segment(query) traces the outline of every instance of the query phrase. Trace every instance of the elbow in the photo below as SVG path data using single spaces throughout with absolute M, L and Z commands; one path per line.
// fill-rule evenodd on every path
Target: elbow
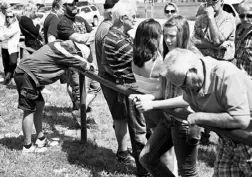
M 222 44 L 223 44 L 224 41 L 225 43 L 225 39 L 221 38 L 215 38 L 213 41 L 214 46 L 218 47 Z
M 213 41 L 213 45 L 217 47 L 219 47 L 224 41 L 217 39 Z
M 247 129 L 249 127 L 250 123 L 250 118 L 248 119 L 238 120 L 236 121 L 237 127 L 238 128 L 243 129 Z

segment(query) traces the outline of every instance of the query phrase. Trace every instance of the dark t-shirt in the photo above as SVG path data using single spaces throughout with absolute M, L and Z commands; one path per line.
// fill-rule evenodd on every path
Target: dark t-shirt
M 89 33 L 92 31 L 92 27 L 88 24 L 86 20 L 81 17 L 77 16 L 74 17 L 76 18 L 71 18 L 64 15 L 65 16 L 61 17 L 57 27 L 58 33 L 58 38 L 64 40 L 69 40 L 69 38 L 73 33 L 77 33 L 82 34 Z
M 37 38 L 41 39 L 39 35 L 40 25 L 36 25 L 36 27 L 31 19 L 25 16 L 22 16 L 19 22 L 20 28 L 22 33 L 25 37 L 25 45 L 29 47 L 32 47 L 33 41 Z
M 59 19 L 57 15 L 56 14 L 50 13 L 46 18 L 44 24 L 44 34 L 45 42 L 48 43 L 48 35 L 51 35 L 56 37 L 56 39 L 58 38 L 57 31 L 57 26 L 59 22 Z

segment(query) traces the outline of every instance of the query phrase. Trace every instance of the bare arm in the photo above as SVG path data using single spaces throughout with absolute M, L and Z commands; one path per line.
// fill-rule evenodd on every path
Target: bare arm
M 56 40 L 56 37 L 53 35 L 48 35 L 48 43 L 52 42 Z
M 157 100 L 153 101 L 149 100 L 137 101 L 136 103 L 136 107 L 139 111 L 143 112 L 154 109 L 167 109 L 171 108 L 186 107 L 189 105 L 183 98 L 183 96 L 181 96 L 177 97 L 163 100 Z
M 2 40 L 8 40 L 9 39 L 17 33 L 19 32 L 19 27 L 18 26 L 13 24 L 11 27 L 12 28 L 5 28 L 1 34 L 0 35 L 0 40 L 4 41 Z
M 214 49 L 218 49 L 218 47 L 217 47 L 210 42 L 206 40 L 198 38 L 197 35 L 194 35 L 191 40 L 192 40 L 192 41 L 197 48 L 201 49 L 205 49 L 209 48 Z
M 77 33 L 73 33 L 69 38 L 69 39 L 82 44 L 89 45 L 93 43 L 95 39 L 95 30 L 94 30 L 89 33 L 81 34 Z
M 219 46 L 226 40 L 225 37 L 220 31 L 217 26 L 216 21 L 214 17 L 210 17 L 209 20 L 209 27 L 213 42 L 213 43 L 215 46 Z
M 250 122 L 250 117 L 249 115 L 239 116 L 232 116 L 227 113 L 212 113 L 196 112 L 198 113 L 193 113 L 188 116 L 188 121 L 190 124 L 205 125 L 211 126 L 214 127 L 222 128 L 239 129 L 245 129 L 249 126 Z

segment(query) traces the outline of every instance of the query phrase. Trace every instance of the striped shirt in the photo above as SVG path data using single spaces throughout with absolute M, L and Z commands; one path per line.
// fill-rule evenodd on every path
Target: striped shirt
M 133 41 L 131 37 L 127 34 L 125 34 L 116 29 L 112 27 L 111 27 L 104 39 L 104 46 L 105 58 L 102 60 L 106 60 L 113 74 L 113 75 L 116 79 L 120 79 L 126 83 L 131 83 L 135 82 L 135 79 L 132 70 L 131 63 L 133 59 Z
M 236 37 L 235 46 L 236 44 L 236 50 L 235 57 L 237 60 L 237 66 L 238 68 L 242 68 L 246 71 L 249 76 L 252 76 L 252 28 L 251 28 L 248 30 L 243 29 L 241 25 L 237 30 Z

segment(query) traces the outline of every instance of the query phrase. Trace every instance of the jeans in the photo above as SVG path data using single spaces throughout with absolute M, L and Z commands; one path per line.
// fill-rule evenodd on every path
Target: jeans
M 4 74 L 7 75 L 7 73 L 10 73 L 12 77 L 13 76 L 15 68 L 16 68 L 17 64 L 18 53 L 16 52 L 9 54 L 8 49 L 3 49 L 2 47 L 2 59 L 4 70 Z
M 160 157 L 166 152 L 174 145 L 175 153 L 177 158 L 179 175 L 183 177 L 188 176 L 198 176 L 196 164 L 198 152 L 198 148 L 199 139 L 190 138 L 191 136 L 188 132 L 188 125 L 178 121 L 171 117 L 166 117 L 168 118 L 162 120 L 159 124 L 143 149 L 140 155 L 140 162 L 153 176 L 157 177 L 161 176 L 163 177 L 167 176 L 170 177 L 174 176 L 167 166 L 161 161 L 160 162 Z

